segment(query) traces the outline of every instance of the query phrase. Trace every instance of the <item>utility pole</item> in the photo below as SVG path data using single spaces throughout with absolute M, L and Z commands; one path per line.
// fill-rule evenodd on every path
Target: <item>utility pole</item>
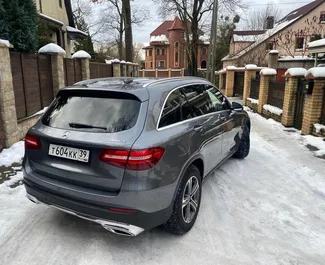
M 214 0 L 211 29 L 210 36 L 209 54 L 208 61 L 207 76 L 208 80 L 214 84 L 215 82 L 215 61 L 217 37 L 218 16 L 218 0 Z

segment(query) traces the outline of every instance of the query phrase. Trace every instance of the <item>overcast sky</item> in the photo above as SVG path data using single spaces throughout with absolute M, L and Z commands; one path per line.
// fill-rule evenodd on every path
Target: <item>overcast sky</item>
M 150 11 L 151 18 L 147 20 L 142 27 L 134 28 L 134 42 L 139 43 L 148 43 L 150 33 L 163 21 L 159 17 L 156 7 L 152 1 L 153 0 L 135 0 L 134 2 L 139 5 L 143 5 L 148 7 Z M 267 1 L 257 0 L 246 0 L 246 2 L 249 6 L 249 10 L 244 13 L 248 14 L 250 9 L 257 9 L 265 7 L 268 2 L 276 4 L 282 12 L 284 16 L 293 10 L 313 1 L 314 0 L 271 0 Z M 238 14 L 243 18 L 246 16 L 243 12 L 242 14 Z

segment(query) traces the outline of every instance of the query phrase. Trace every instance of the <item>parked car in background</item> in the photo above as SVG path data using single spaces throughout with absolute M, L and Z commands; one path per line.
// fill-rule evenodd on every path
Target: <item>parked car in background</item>
M 24 181 L 28 198 L 35 203 L 44 203 L 66 212 L 100 224 L 109 231 L 120 235 L 135 236 L 147 229 L 162 225 L 169 231 L 178 234 L 183 234 L 189 231 L 195 223 L 200 207 L 202 191 L 202 181 L 214 168 L 230 157 L 243 158 L 248 155 L 250 147 L 250 119 L 241 105 L 235 102 L 231 105 L 227 99 L 214 85 L 203 79 L 191 77 L 180 78 L 152 79 L 110 78 L 84 81 L 60 90 L 56 98 L 39 121 L 28 131 L 25 141 L 26 152 L 23 163 Z

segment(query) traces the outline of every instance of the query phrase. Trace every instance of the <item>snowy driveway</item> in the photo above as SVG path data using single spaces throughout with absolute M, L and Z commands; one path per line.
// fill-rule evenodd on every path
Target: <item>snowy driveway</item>
M 196 223 L 191 232 L 184 236 L 175 236 L 156 229 L 146 232 L 135 238 L 119 237 L 108 233 L 99 226 L 44 206 L 34 205 L 24 197 L 24 190 L 22 186 L 12 189 L 0 184 L 0 264 L 42 264 L 92 264 L 96 265 L 103 264 L 203 264 L 245 264 L 249 265 L 260 264 L 286 264 L 297 265 L 325 264 L 325 160 L 315 157 L 313 153 L 299 143 L 301 137 L 298 133 L 284 131 L 280 125 L 266 120 L 255 114 L 251 114 L 252 120 L 252 147 L 250 156 L 244 160 L 229 160 L 206 181 L 203 187 L 203 195 L 201 209 Z

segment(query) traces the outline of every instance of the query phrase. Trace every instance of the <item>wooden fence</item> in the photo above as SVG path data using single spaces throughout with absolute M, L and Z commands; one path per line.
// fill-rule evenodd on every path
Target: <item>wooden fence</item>
M 285 83 L 282 82 L 270 81 L 269 84 L 268 100 L 268 104 L 275 106 L 281 109 L 283 108 L 284 95 L 285 87 Z
M 17 119 L 21 119 L 33 115 L 44 107 L 49 105 L 53 99 L 53 86 L 51 64 L 51 56 L 49 55 L 28 53 L 10 52 L 11 66 L 13 81 Z
M 111 64 L 108 64 L 91 62 L 90 65 L 90 77 L 91 79 L 96 78 L 113 77 L 113 69 Z
M 65 81 L 65 85 L 68 86 L 75 84 L 77 82 L 82 81 L 81 68 L 81 61 L 79 60 L 75 60 L 67 58 L 64 58 L 64 65 Z
M 259 97 L 259 96 L 260 80 L 258 79 L 252 79 L 251 81 L 250 96 L 251 98 L 258 99 Z

